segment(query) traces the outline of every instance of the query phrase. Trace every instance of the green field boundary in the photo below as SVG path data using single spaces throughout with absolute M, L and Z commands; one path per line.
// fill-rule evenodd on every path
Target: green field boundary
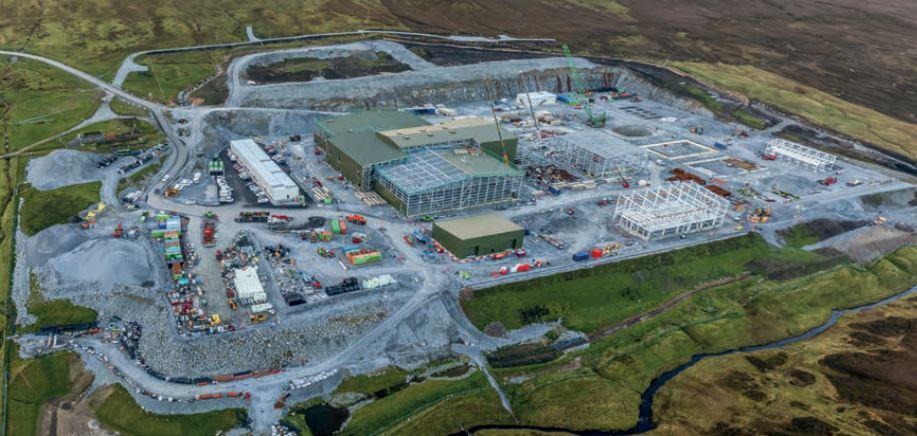
M 12 347 L 10 338 L 15 332 L 15 306 L 12 300 L 12 291 L 14 283 L 14 271 L 16 263 L 16 234 L 18 227 L 19 216 L 18 212 L 19 196 L 19 182 L 13 183 L 13 190 L 12 199 L 14 210 L 10 237 L 12 238 L 9 258 L 10 266 L 10 273 L 8 279 L 8 290 L 4 302 L 4 311 L 6 318 L 6 333 L 3 345 L 3 372 L 0 390 L 2 390 L 2 405 L 0 405 L 0 436 L 6 436 L 6 431 L 8 423 L 8 394 L 10 374 L 10 369 L 12 357 L 11 352 Z M 12 163 L 8 170 L 13 168 Z

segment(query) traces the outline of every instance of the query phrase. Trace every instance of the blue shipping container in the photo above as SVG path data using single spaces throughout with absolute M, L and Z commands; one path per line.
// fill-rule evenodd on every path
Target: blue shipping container
M 581 251 L 576 253 L 573 255 L 573 260 L 576 261 L 584 261 L 589 259 L 590 257 L 589 253 L 585 251 Z

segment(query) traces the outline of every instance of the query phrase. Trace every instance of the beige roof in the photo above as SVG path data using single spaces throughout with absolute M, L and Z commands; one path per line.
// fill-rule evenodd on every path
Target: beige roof
M 501 216 L 494 214 L 487 214 L 460 218 L 443 221 L 437 221 L 434 225 L 439 227 L 443 230 L 461 239 L 472 239 L 510 232 L 517 231 L 523 231 L 524 229 L 510 220 Z
M 380 131 L 379 135 L 387 139 L 399 148 L 405 148 L 436 144 L 459 140 L 474 139 L 480 142 L 488 142 L 498 140 L 497 128 L 492 119 L 480 117 L 471 117 L 451 120 L 432 125 Z M 500 130 L 505 140 L 513 137 L 512 133 Z

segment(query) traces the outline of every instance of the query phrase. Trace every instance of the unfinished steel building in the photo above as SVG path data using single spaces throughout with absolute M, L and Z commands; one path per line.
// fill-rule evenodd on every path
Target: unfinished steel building
M 376 189 L 396 209 L 406 216 L 425 215 L 507 202 L 518 196 L 523 182 L 523 172 L 506 165 L 484 153 L 469 153 L 466 149 L 440 150 L 429 148 L 411 153 L 407 159 L 382 165 L 376 169 Z
M 831 154 L 808 147 L 789 141 L 782 139 L 776 138 L 768 142 L 764 153 L 765 157 L 770 157 L 775 159 L 781 156 L 787 158 L 792 162 L 817 171 L 823 171 L 833 166 L 836 160 L 836 156 Z
M 694 182 L 665 182 L 659 186 L 636 191 L 619 196 L 612 219 L 623 227 L 626 231 L 646 240 L 655 239 L 716 229 L 722 224 L 729 204 L 726 200 Z
M 644 149 L 602 134 L 596 134 L 589 132 L 577 132 L 574 138 L 551 138 L 551 147 L 556 151 L 555 156 L 560 163 L 581 170 L 584 174 L 597 178 L 627 175 L 644 168 L 647 158 L 647 153 Z

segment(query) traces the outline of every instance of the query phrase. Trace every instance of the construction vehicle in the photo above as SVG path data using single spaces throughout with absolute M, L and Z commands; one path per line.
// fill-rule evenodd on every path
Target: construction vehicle
M 169 187 L 164 191 L 164 195 L 167 199 L 168 198 L 175 196 L 179 191 L 177 189 L 173 187 Z
M 594 128 L 601 128 L 605 126 L 606 122 L 606 116 L 603 112 L 601 116 L 595 116 L 592 110 L 587 93 L 584 89 L 579 77 L 579 74 L 575 64 L 574 58 L 571 51 L 567 45 L 563 45 L 563 50 L 567 59 L 574 88 L 578 99 L 572 102 L 576 105 L 581 104 L 587 115 L 587 125 Z M 582 102 L 578 101 L 579 96 L 583 97 Z
M 828 177 L 823 179 L 819 179 L 817 182 L 822 185 L 825 186 L 830 186 L 835 184 L 839 180 L 835 177 Z
M 268 224 L 285 224 L 290 222 L 294 219 L 293 218 L 285 215 L 271 215 L 268 219 Z
M 247 222 L 268 222 L 270 215 L 270 211 L 241 211 L 235 221 L 240 223 Z
M 121 238 L 123 234 L 123 227 L 122 223 L 119 222 L 113 232 L 113 237 L 116 238 Z
M 275 403 L 274 406 L 275 409 L 282 409 L 285 405 L 285 401 L 289 398 L 290 394 L 289 392 L 282 394 Z
M 748 222 L 759 223 L 764 223 L 768 222 L 768 221 L 771 216 L 772 210 L 769 208 L 756 208 L 752 214 L 748 218 Z
M 356 224 L 363 225 L 367 224 L 367 220 L 364 216 L 357 214 L 351 214 L 346 217 L 347 220 L 352 223 Z
M 216 227 L 214 221 L 206 219 L 203 225 L 202 239 L 204 247 L 209 247 L 215 245 L 215 237 Z
M 492 255 L 491 254 L 491 259 L 497 261 L 501 260 L 507 257 L 509 253 L 505 252 L 499 252 L 501 253 L 496 253 Z

